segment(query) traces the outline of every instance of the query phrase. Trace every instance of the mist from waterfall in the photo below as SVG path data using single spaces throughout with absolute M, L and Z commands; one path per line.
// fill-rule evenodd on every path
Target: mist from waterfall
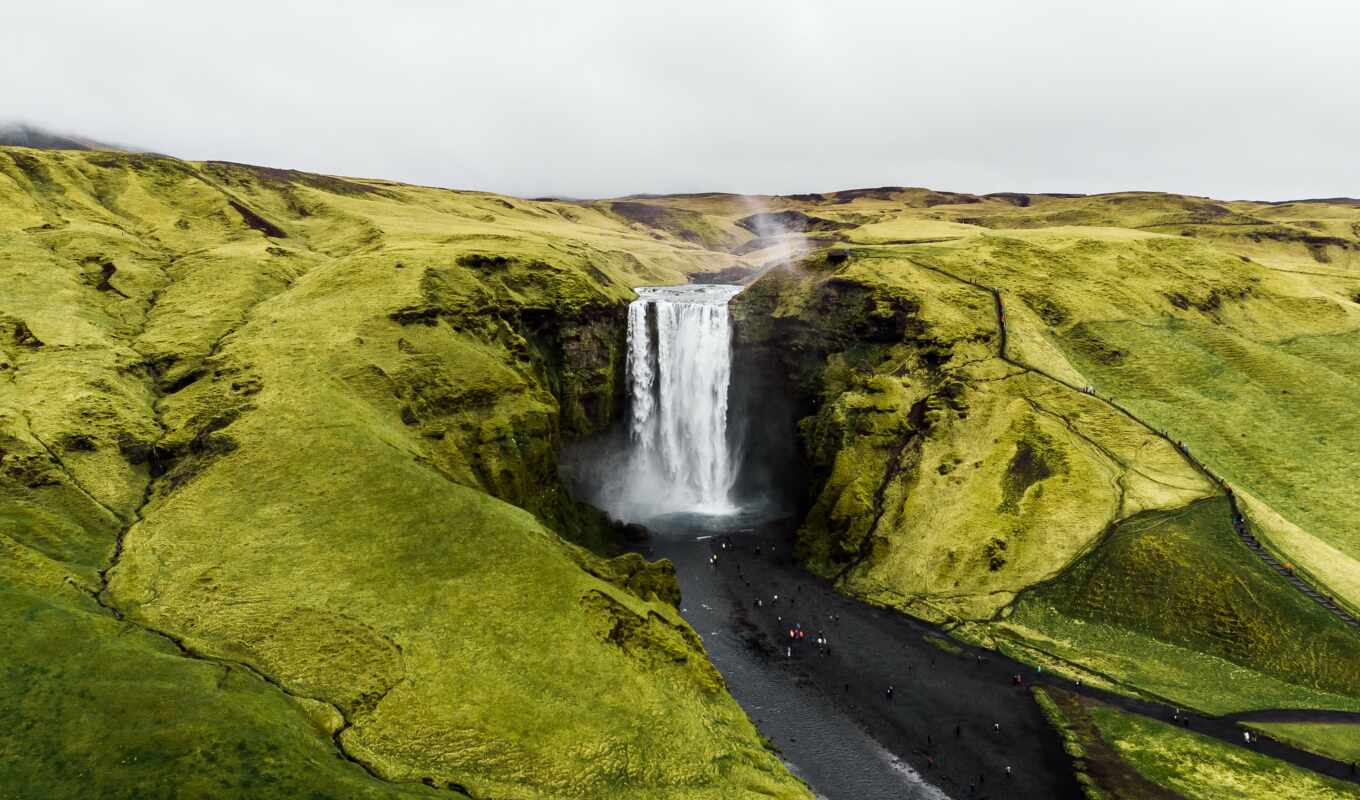
M 627 372 L 630 406 L 626 457 L 615 463 L 615 471 L 598 502 L 616 518 L 634 521 L 680 511 L 722 514 L 736 510 L 731 495 L 737 467 L 728 439 L 728 392 L 731 373 L 732 348 L 727 303 L 742 287 L 723 285 L 687 285 L 672 287 L 645 287 L 637 289 L 639 297 L 629 306 Z

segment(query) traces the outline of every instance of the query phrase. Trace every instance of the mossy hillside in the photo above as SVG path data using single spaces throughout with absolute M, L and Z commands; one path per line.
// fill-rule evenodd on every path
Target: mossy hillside
M 448 792 L 414 784 L 397 784 L 374 779 L 361 766 L 339 758 L 329 732 L 312 720 L 301 705 L 244 668 L 184 657 L 171 642 L 116 620 L 72 586 L 57 583 L 68 566 L 53 561 L 44 569 L 13 559 L 19 551 L 0 552 L 0 615 L 10 635 L 0 656 L 0 721 L 6 732 L 0 739 L 0 782 L 8 796 L 31 798 L 89 796 L 128 798 L 196 796 L 272 798 L 380 798 L 448 796 Z
M 1108 742 L 1121 759 L 1146 779 L 1188 800 L 1209 800 L 1227 795 L 1252 800 L 1285 796 L 1310 800 L 1355 797 L 1355 785 L 1326 777 L 1255 752 L 1159 721 L 1121 711 L 1106 705 L 1088 701 L 1089 713 L 1103 739 Z
M 856 595 L 927 617 L 990 618 L 1020 590 L 1052 575 L 1084 551 L 1112 521 L 1145 508 L 1175 506 L 1206 495 L 1211 489 L 1169 445 L 1096 400 L 995 359 L 995 319 L 990 295 L 904 258 L 874 252 L 834 269 L 814 260 L 797 269 L 768 273 L 736 301 L 739 340 L 757 347 L 782 342 L 781 354 L 815 412 L 800 424 L 813 472 L 814 501 L 800 533 L 800 551 L 813 569 L 841 580 Z
M 233 459 L 303 471 L 284 451 L 298 443 L 339 465 L 376 441 L 454 485 L 497 493 L 580 538 L 599 528 L 556 490 L 549 442 L 590 432 L 616 412 L 618 347 L 609 333 L 630 286 L 732 268 L 739 258 L 663 228 L 628 222 L 597 205 L 533 201 L 216 163 L 193 164 L 157 157 L 3 151 L 0 224 L 24 300 L 4 307 L 3 421 L 7 551 L 43 575 L 45 592 L 71 577 L 97 589 L 97 571 L 154 477 L 144 526 L 160 554 L 190 516 L 187 500 L 201 483 L 239 494 Z M 1077 394 L 1025 385 L 996 359 L 989 295 L 929 267 L 1004 290 L 1012 357 L 1112 395 L 1079 353 L 1083 347 L 1114 370 L 1130 349 L 1117 340 L 1083 340 L 1096 323 L 1177 321 L 1216 326 L 1257 344 L 1300 339 L 1297 357 L 1344 376 L 1350 363 L 1341 335 L 1356 329 L 1359 287 L 1344 279 L 1342 246 L 1296 237 L 1298 230 L 1344 239 L 1352 210 L 1331 204 L 1224 204 L 1167 195 L 1080 198 L 1025 195 L 974 196 L 888 187 L 764 200 L 765 209 L 812 218 L 811 237 L 860 239 L 849 261 L 769 276 L 750 290 L 757 313 L 738 325 L 789 368 L 809 418 L 803 426 L 823 514 L 802 539 L 807 556 L 847 575 L 846 588 L 927 616 L 987 616 L 1015 587 L 1063 568 L 1036 557 L 1054 518 L 1053 541 L 1077 558 L 1109 506 L 1134 511 L 1188 502 L 1198 481 L 1172 453 Z M 1245 695 L 1274 704 L 1345 706 L 1352 699 L 1239 665 L 1197 643 L 1182 646 L 1102 623 L 1112 639 L 1062 651 L 1153 689 L 1170 684 L 1229 710 Z M 365 653 L 378 623 L 334 616 L 349 599 L 299 613 L 268 637 L 228 612 L 214 629 L 187 576 L 209 562 L 204 533 L 172 574 L 150 576 L 147 559 L 117 583 L 159 619 L 262 664 L 319 630 Z M 314 661 L 278 661 L 307 692 L 322 685 L 357 715 L 345 736 L 384 769 L 414 773 L 424 761 L 404 753 L 419 724 L 394 733 L 400 703 L 372 709 L 354 697 L 400 697 L 406 682 L 380 693 L 397 662 L 380 646 L 343 679 L 312 681 Z M 617 614 L 596 590 L 664 597 L 666 580 L 568 548 L 560 555 L 591 583 L 580 611 L 632 657 L 685 652 L 683 632 Z M 987 497 L 959 545 L 971 556 L 952 569 L 957 588 L 934 579 L 941 567 L 898 542 L 922 530 L 869 535 L 901 503 L 913 496 L 954 503 L 953 491 Z M 733 250 L 756 246 L 740 223 L 761 205 L 732 195 L 637 199 L 737 237 Z M 1252 523 L 1268 518 L 1309 546 L 1309 570 L 1340 544 L 1333 531 L 1282 507 L 1264 485 Z M 274 514 L 341 514 L 314 506 L 335 484 L 289 473 L 307 504 L 291 495 L 230 512 L 290 532 Z M 582 779 L 675 791 L 693 776 L 663 759 L 660 776 Z M 235 577 L 275 603 L 284 582 L 247 557 Z M 1068 613 L 1054 611 L 1032 638 L 1067 643 Z M 1175 676 L 1131 671 L 1149 650 L 1167 654 Z M 495 784 L 524 762 L 500 755 L 476 779 Z M 539 785 L 561 786 L 570 754 L 533 773 Z M 1108 476 L 1108 487 L 1055 491 L 1084 470 Z M 1205 405 L 1177 412 L 1232 417 L 1207 384 Z M 975 452 L 989 476 L 974 486 L 960 469 Z M 388 493 L 375 498 L 346 483 L 342 489 L 382 513 Z M 379 578 L 370 572 L 354 577 L 359 597 L 369 599 Z M 1307 464 L 1316 445 L 1299 438 L 1292 457 Z M 1067 497 L 1068 517 L 1032 513 Z M 69 406 L 39 401 L 84 385 Z M 1021 520 L 1003 555 L 993 540 Z M 288 387 L 305 374 L 314 399 Z M 164 588 L 182 607 L 148 601 Z M 920 585 L 947 605 L 917 602 Z M 431 488 L 422 499 L 458 506 Z M 440 761 L 441 776 L 467 766 Z M 349 549 L 352 532 L 332 540 Z
M 1098 701 L 1052 688 L 1034 690 L 1046 714 L 1062 735 L 1088 798 L 1142 800 L 1146 798 L 1272 798 L 1282 796 L 1306 798 L 1353 798 L 1354 786 L 1189 730 L 1118 709 Z
M 958 308 L 937 298 L 927 289 L 939 287 L 933 276 L 916 272 L 891 285 L 870 283 L 846 269 L 814 264 L 798 269 L 782 269 L 767 273 L 732 303 L 738 348 L 756 351 L 778 371 L 787 372 L 808 416 L 800 425 L 812 470 L 811 499 L 816 499 L 804 529 L 821 533 L 800 536 L 800 548 L 817 570 L 830 573 L 853 556 L 874 519 L 873 504 L 879 477 L 907 438 L 926 425 L 925 399 L 939 379 L 939 361 L 953 357 L 950 340 L 963 339 L 961 347 L 980 353 L 988 334 L 977 322 L 982 308 Z M 931 331 L 922 312 L 924 302 L 956 328 Z M 877 461 L 878 471 L 859 468 L 858 460 Z M 917 381 L 903 377 L 911 371 L 921 376 Z M 843 448 L 854 448 L 854 454 L 842 454 Z
M 1353 723 L 1303 722 L 1249 722 L 1248 726 L 1283 742 L 1345 763 L 1360 763 L 1360 726 Z
M 260 736 L 280 736 L 309 715 L 327 723 L 310 734 L 334 753 L 333 731 L 347 754 L 388 779 L 486 787 L 503 796 L 804 796 L 722 689 L 695 636 L 677 615 L 666 571 L 608 562 L 562 542 L 533 517 L 483 493 L 502 492 L 555 520 L 551 443 L 607 422 L 613 388 L 557 394 L 580 375 L 614 373 L 608 316 L 634 285 L 730 262 L 625 230 L 603 215 L 573 207 L 238 167 L 24 152 L 27 168 L 5 173 L 4 190 L 30 199 L 0 220 L 9 253 L 25 254 L 6 315 L 4 487 L 7 555 L 41 578 L 43 599 L 77 585 L 99 593 L 99 571 L 118 555 L 103 602 L 125 604 L 131 620 L 181 636 L 197 657 L 254 667 L 270 681 L 258 685 L 294 717 L 259 712 Z M 62 665 L 101 645 L 98 630 L 84 644 L 50 651 L 39 674 L 61 686 Z M 228 787 L 250 777 L 239 761 L 220 759 L 202 772 Z M 85 386 L 98 407 L 43 402 Z M 35 759 L 25 780 L 50 780 L 56 762 Z M 172 783 L 175 765 L 157 762 L 146 772 Z M 115 751 L 123 740 L 114 729 L 104 743 Z M 103 459 L 82 472 L 80 459 Z
M 914 267 L 971 281 L 921 294 L 958 301 L 960 291 L 987 303 L 986 287 L 999 287 L 1007 318 L 1007 355 L 1078 387 L 1090 385 L 1188 444 L 1196 457 L 1240 488 L 1252 526 L 1330 590 L 1348 597 L 1352 561 L 1342 548 L 1350 533 L 1325 517 L 1348 505 L 1334 495 L 1351 485 L 1345 423 L 1354 350 L 1347 339 L 1360 323 L 1350 285 L 1314 259 L 1314 269 L 1259 259 L 1242 249 L 1249 236 L 1183 236 L 1171 226 L 1231 222 L 1259 232 L 1289 216 L 1288 224 L 1341 236 L 1355 209 L 1325 204 L 1296 204 L 1282 212 L 1264 204 L 1230 204 L 1164 195 L 1076 198 L 1031 196 L 925 199 L 900 189 L 785 199 L 778 206 L 862 224 L 843 233 L 852 241 L 850 260 L 836 267 L 815 256 L 791 278 L 772 273 L 747 290 L 735 307 L 768 295 L 757 307 L 779 321 L 747 328 L 756 340 L 790 342 L 785 362 L 800 381 L 811 415 L 801 426 L 814 469 L 816 501 L 800 542 L 810 564 L 860 596 L 933 618 L 980 615 L 1005 603 L 1005 594 L 949 597 L 950 583 L 984 585 L 1000 548 L 988 540 L 1008 530 L 1004 516 L 984 514 L 962 539 L 979 552 L 945 582 L 946 571 L 924 557 L 931 532 L 949 527 L 968 506 L 942 490 L 972 474 L 956 467 L 986 460 L 954 452 L 930 465 L 900 443 L 909 435 L 959 451 L 1016 378 L 984 361 L 951 377 L 966 390 L 918 407 L 930 394 L 925 365 L 914 361 L 899 381 L 884 378 L 875 367 L 895 345 L 866 334 L 863 320 L 837 317 L 854 304 L 816 305 L 819 287 L 853 271 L 864 293 L 880 292 Z M 1226 711 L 1245 703 L 1350 707 L 1354 698 L 1315 685 L 1285 669 L 1270 673 L 1242 666 L 1202 643 L 1172 644 L 1131 629 L 1071 621 L 1055 610 L 1040 625 L 1023 629 L 1026 641 L 1159 694 Z M 1058 518 L 1067 525 L 1091 516 L 1084 533 L 1067 552 L 1078 556 L 1121 520 L 1146 508 L 1175 509 L 1209 492 L 1202 476 L 1150 431 L 1098 401 L 1050 381 L 1046 409 L 1031 386 L 1020 392 L 1030 413 L 1059 422 L 1068 465 L 1093 457 L 1109 476 L 1106 500 L 1070 504 Z M 949 508 L 937 520 L 879 538 L 868 535 L 915 498 L 911 519 L 932 518 L 932 509 Z M 992 508 L 1006 507 L 1006 471 L 960 494 L 994 494 Z M 1031 541 L 1044 541 L 1051 531 L 1034 517 L 1017 525 Z M 1024 451 L 1017 436 L 990 461 L 1010 465 Z M 1276 255 L 1308 253 L 1302 246 L 1263 236 Z M 933 412 L 929 437 L 911 424 L 913 408 Z M 1052 469 L 1032 487 L 1057 498 Z M 1249 481 L 1233 462 L 1266 466 Z M 1053 558 L 1047 573 L 1029 572 L 1034 581 L 1063 569 L 1064 559 Z M 1099 497 L 1102 485 L 1082 477 L 1081 490 Z M 1124 511 L 1090 513 L 1118 505 L 1107 498 L 1123 493 Z M 1224 356 L 1195 343 L 1203 330 Z M 1261 398 L 1245 415 L 1238 412 L 1247 393 Z M 943 371 L 970 359 L 935 358 Z M 1137 463 L 1138 455 L 1151 453 L 1155 469 Z M 1155 415 L 1141 396 L 1163 401 Z M 719 201 L 704 199 L 709 214 L 718 212 Z M 1178 573 L 1194 592 L 1194 574 Z M 1294 591 L 1268 573 L 1278 589 Z M 1126 499 L 1146 492 L 1141 505 Z M 1300 509 L 1314 510 L 1305 525 Z
M 1185 442 L 1200 461 L 1256 497 L 1267 511 L 1346 556 L 1352 530 L 1334 514 L 1346 505 L 1333 495 L 1347 485 L 1353 463 L 1350 387 L 1354 330 L 1360 329 L 1360 308 L 1348 296 L 1343 282 L 1328 277 L 1279 272 L 1218 251 L 1197 240 L 1142 234 L 1123 239 L 1042 229 L 1029 232 L 999 231 L 975 242 L 912 247 L 916 259 L 986 285 L 1002 286 L 1013 356 L 1077 385 L 1094 384 L 1099 393 L 1116 398 L 1150 424 Z M 1302 563 L 1319 563 L 1315 548 L 1294 546 L 1284 556 Z
M 274 410 L 263 405 L 227 430 L 241 446 L 156 504 L 129 536 L 126 554 L 113 576 L 110 596 L 134 618 L 183 636 L 192 647 L 256 666 L 294 694 L 334 704 L 354 725 L 341 736 L 347 750 L 388 778 L 452 780 L 479 795 L 568 796 L 717 796 L 756 788 L 792 790 L 774 758 L 757 746 L 754 729 L 723 691 L 695 636 L 668 604 L 646 603 L 578 569 L 573 555 L 526 513 L 441 478 L 400 451 L 374 457 L 381 446 L 301 435 L 296 456 L 281 458 L 256 438 Z M 259 489 L 241 498 L 228 489 L 243 473 L 256 476 Z M 333 470 L 307 479 L 298 466 L 303 459 L 321 460 Z
M 1129 684 L 1156 686 L 1157 692 L 1185 705 L 1222 711 L 1278 706 L 1355 707 L 1360 679 L 1360 635 L 1275 576 L 1236 538 L 1227 518 L 1227 502 L 1222 498 L 1200 501 L 1179 512 L 1149 511 L 1121 523 L 1099 546 L 1060 577 L 1023 594 L 1000 632 L 1012 631 L 1028 644 L 1088 664 Z M 1147 657 L 1150 641 L 1214 657 L 1216 661 Z M 1298 688 L 1282 693 L 1279 686 L 1262 691 L 1243 670 Z M 1120 668 L 1122 664 L 1148 660 L 1165 675 L 1136 674 Z
M 1060 611 L 1048 608 L 1027 611 L 1023 619 L 957 628 L 952 633 L 971 642 L 999 650 L 1013 658 L 1113 692 L 1151 699 L 1212 714 L 1230 714 L 1246 708 L 1325 709 L 1360 711 L 1360 701 L 1350 693 L 1329 692 L 1303 685 L 1294 677 L 1279 678 L 1191 647 L 1171 644 L 1143 633 L 1108 624 L 1073 620 Z
M 1335 593 L 1333 597 L 1344 606 L 1355 608 L 1354 598 L 1360 597 L 1360 573 L 1356 560 L 1286 519 L 1249 493 L 1239 489 L 1235 493 L 1247 525 L 1258 539 L 1277 549 L 1277 557 L 1297 574 L 1302 575 L 1309 581 Z
M 852 591 L 881 603 L 909 609 L 918 603 L 963 619 L 985 619 L 997 613 L 1021 591 L 1054 575 L 1093 546 L 1110 524 L 1145 509 L 1176 507 L 1211 493 L 1211 486 L 1187 467 L 1170 446 L 1094 399 L 1070 391 L 1030 372 L 1002 379 L 967 382 L 920 443 L 914 472 L 903 471 L 884 488 L 883 510 L 867 553 L 842 578 Z
M 1090 384 L 1132 408 L 1144 420 L 1186 442 L 1199 459 L 1261 501 L 1264 511 L 1303 534 L 1273 543 L 1354 605 L 1347 575 L 1356 569 L 1347 545 L 1353 529 L 1337 516 L 1355 459 L 1348 442 L 1360 441 L 1350 423 L 1353 334 L 1360 325 L 1360 311 L 1343 280 L 1267 268 L 1205 239 L 1110 227 L 1114 223 L 1156 227 L 1184 211 L 1146 196 L 1126 207 L 1143 210 L 1127 220 L 1111 212 L 1107 199 L 1058 199 L 1064 205 L 1107 204 L 1108 208 L 1084 211 L 1080 219 L 1034 218 L 1066 225 L 1025 230 L 999 229 L 939 244 L 856 249 L 853 264 L 872 256 L 913 260 L 1002 290 L 1008 322 L 1008 355 L 1078 386 Z M 1321 206 L 1314 216 L 1355 215 L 1353 208 Z M 893 217 L 910 222 L 915 211 L 904 211 Z M 989 202 L 967 205 L 977 215 Z M 1014 214 L 1039 214 L 1026 207 Z M 1289 446 L 1276 446 L 1284 434 Z M 1030 204 L 1041 209 L 1048 199 Z
M 1293 356 L 1312 360 L 1290 382 L 1304 387 L 1315 369 L 1348 377 L 1354 364 L 1344 338 L 1358 326 L 1355 282 L 1337 278 L 1354 246 L 1353 207 L 1334 204 L 1243 204 L 1142 193 L 1084 198 L 1029 195 L 946 197 L 888 188 L 777 199 L 767 205 L 860 225 L 838 233 L 850 241 L 850 259 L 837 268 L 815 255 L 802 271 L 763 277 L 737 301 L 778 320 L 747 323 L 746 334 L 760 346 L 788 342 L 784 363 L 797 380 L 810 416 L 802 424 L 817 500 L 799 543 L 808 563 L 832 577 L 846 571 L 848 591 L 932 618 L 946 619 L 961 609 L 936 606 L 937 597 L 901 592 L 931 570 L 881 570 L 890 580 L 852 582 L 877 553 L 911 552 L 917 538 L 860 548 L 902 498 L 882 476 L 924 475 L 927 489 L 938 481 L 898 446 L 905 435 L 928 439 L 912 422 L 914 409 L 930 410 L 940 443 L 967 442 L 971 419 L 983 416 L 980 383 L 1011 384 L 1010 367 L 977 363 L 977 376 L 959 375 L 961 410 L 942 402 L 917 406 L 928 393 L 925 364 L 913 361 L 899 381 L 885 381 L 873 368 L 894 345 L 865 335 L 864 319 L 841 319 L 855 304 L 815 304 L 821 283 L 858 268 L 862 293 L 882 293 L 884 283 L 908 271 L 872 270 L 873 266 L 906 262 L 1000 290 L 1007 318 L 1007 355 L 1078 387 L 1093 384 L 1100 394 L 1131 406 L 1134 378 L 1116 387 L 1103 379 L 1118 372 L 1139 345 L 1089 335 L 1091 325 L 1113 323 L 1149 331 L 1205 327 L 1271 350 L 1288 340 L 1301 342 Z M 1149 634 L 1151 623 L 1175 626 L 1171 616 L 1127 598 L 1128 627 L 1074 617 L 1069 609 L 1025 606 L 979 639 L 1047 665 L 1071 664 L 1075 674 L 1122 691 L 1145 692 L 1211 711 L 1226 712 L 1246 707 L 1360 707 L 1351 689 L 1335 680 L 1345 662 L 1343 649 L 1321 657 L 1327 668 L 1308 663 L 1312 649 L 1287 666 L 1270 654 L 1300 649 L 1281 634 L 1255 641 L 1255 661 L 1202 640 L 1173 643 Z M 1174 371 L 1138 374 L 1139 392 L 1187 391 L 1204 402 L 1167 404 L 1165 418 L 1134 412 L 1189 444 L 1194 455 L 1237 485 L 1253 528 L 1322 581 L 1326 591 L 1346 592 L 1352 567 L 1337 547 L 1346 534 L 1301 521 L 1219 464 L 1203 445 L 1210 438 L 1183 432 L 1191 425 L 1244 426 L 1230 396 L 1238 381 L 1200 380 L 1186 388 L 1182 371 L 1197 369 L 1200 353 L 1181 351 Z M 1092 399 L 1053 384 L 1062 404 L 1053 415 L 1026 401 L 1035 414 L 1078 421 L 1067 426 L 1074 453 L 1095 452 L 1097 462 L 1127 465 L 1108 491 L 1131 497 L 1134 482 L 1149 494 L 1145 504 L 1130 503 L 1104 532 L 1119 532 L 1126 517 L 1148 508 L 1177 509 L 1209 491 L 1201 475 L 1150 432 L 1107 406 L 1108 424 L 1070 414 Z M 1271 409 L 1275 424 L 1234 431 L 1273 451 L 1276 496 L 1304 490 L 1330 509 L 1348 507 L 1330 496 L 1353 483 L 1326 444 L 1333 436 L 1293 437 L 1288 448 L 1274 447 L 1278 431 L 1296 423 Z M 1262 567 L 1237 541 L 1219 504 L 1220 544 L 1242 550 L 1230 559 L 1210 558 L 1227 578 L 1247 569 L 1280 631 L 1293 630 L 1295 612 L 1310 625 L 1337 631 L 1334 620 Z M 1168 576 L 1189 628 L 1210 631 L 1216 606 L 1204 597 L 1197 569 L 1174 570 Z M 710 214 L 740 213 L 731 198 L 669 199 Z M 1155 470 L 1137 463 L 1135 442 L 1153 442 Z M 1328 410 L 1352 393 L 1323 381 Z M 1312 233 L 1346 238 L 1353 244 L 1308 242 Z M 1315 407 L 1303 430 L 1333 421 Z M 987 292 L 959 282 L 952 291 L 971 291 L 984 303 Z M 999 463 L 1011 463 L 1022 452 L 1015 442 Z M 1023 524 L 1027 536 L 1042 540 L 1046 529 Z M 986 534 L 1005 529 L 998 518 L 980 526 Z M 1317 677 L 1332 669 L 1332 689 L 1320 688 Z M 1098 549 L 1105 533 L 1097 529 L 1086 541 Z M 1007 482 L 999 479 L 991 490 L 1004 500 Z M 952 457 L 938 464 L 959 480 Z M 1272 355 L 1249 359 L 1270 370 Z M 1031 485 L 1046 490 L 1051 475 Z M 1090 509 L 1071 505 L 1077 519 Z
M 734 224 L 691 210 L 650 203 L 620 200 L 601 205 L 609 212 L 631 222 L 669 234 L 679 239 L 696 244 L 710 250 L 724 250 L 731 249 L 748 237 L 747 233 Z
M 596 431 L 616 414 L 621 363 L 621 308 L 631 284 L 682 280 L 682 269 L 720 268 L 731 258 L 643 236 L 592 208 L 350 180 L 217 163 L 196 166 L 165 158 L 9 150 L 6 187 L 33 209 L 12 219 L 19 241 L 6 252 L 26 265 L 17 273 L 41 272 L 32 296 L 63 290 L 70 304 L 99 308 L 122 336 L 136 335 L 139 352 L 121 351 L 120 371 L 141 359 L 161 388 L 173 388 L 193 376 L 201 361 L 251 307 L 285 287 L 315 265 L 337 257 L 385 259 L 389 268 L 420 274 L 420 296 L 392 312 L 402 324 L 457 324 L 510 349 L 530 382 L 542 383 L 559 402 L 553 427 L 573 437 Z M 507 491 L 518 484 L 554 488 L 555 473 L 539 456 L 533 469 L 508 468 L 516 475 L 506 481 L 501 462 L 484 469 L 493 490 Z M 31 301 L 16 283 L 14 325 L 33 326 L 50 339 L 68 318 L 42 316 L 51 304 Z M 536 506 L 545 517 L 563 523 L 580 510 L 555 500 Z M 32 270 L 40 255 L 79 262 L 82 270 Z M 132 446 L 145 452 L 152 430 L 135 430 Z M 25 231 L 22 222 L 50 218 L 49 227 Z M 79 344 L 89 337 L 78 329 L 59 344 Z M 89 478 L 120 474 L 103 463 Z M 542 440 L 547 454 L 558 444 L 555 434 Z M 141 496 L 139 485 L 124 487 L 127 499 Z M 113 277 L 100 285 L 104 264 L 113 266 Z M 103 458 L 103 445 L 81 458 Z M 514 502 L 529 502 L 523 495 L 505 494 Z M 597 521 L 584 523 L 598 534 Z
M 1080 197 L 1017 196 L 1001 202 L 999 198 L 980 198 L 980 202 L 935 208 L 938 218 L 993 229 L 1024 229 L 1068 227 L 1112 227 L 1160 233 L 1206 242 L 1217 249 L 1281 269 L 1324 272 L 1352 270 L 1360 257 L 1360 233 L 1355 226 L 1360 220 L 1360 209 L 1345 203 L 1282 203 L 1225 202 L 1207 198 L 1144 192 L 1124 192 Z
M 1253 205 L 1248 213 L 1259 219 L 1270 221 L 1302 235 L 1283 236 L 1251 235 L 1239 237 L 1230 246 L 1260 262 L 1274 267 L 1309 273 L 1330 272 L 1343 275 L 1354 271 L 1358 258 L 1355 242 L 1360 239 L 1360 204 L 1352 202 L 1300 202 L 1271 204 L 1267 206 Z M 1343 247 L 1337 240 L 1349 241 L 1349 247 Z
M 988 247 L 979 259 L 973 248 L 939 246 L 929 250 L 934 262 L 978 281 L 1004 287 L 1008 310 L 1035 304 L 1045 326 L 1038 332 L 1105 393 L 1129 400 L 1161 426 L 1172 427 L 1172 415 L 1196 426 L 1237 416 L 1223 411 L 1251 404 L 1242 426 L 1267 426 L 1276 431 L 1308 430 L 1307 439 L 1275 452 L 1311 452 L 1311 461 L 1334 476 L 1352 460 L 1337 451 L 1333 439 L 1354 438 L 1329 408 L 1345 403 L 1354 332 L 1360 329 L 1360 311 L 1343 280 L 1275 271 L 1220 253 L 1201 242 L 1163 237 L 1133 242 L 1065 240 L 1038 230 L 1030 239 L 1006 238 L 1004 248 Z M 1228 438 L 1227 431 L 1180 430 L 1178 435 L 1222 473 L 1233 466 L 1226 453 L 1208 451 L 1231 438 L 1234 447 L 1275 441 L 1243 427 Z M 1289 491 L 1313 491 L 1321 484 L 1346 483 L 1305 474 L 1281 487 L 1294 468 L 1271 468 L 1270 491 L 1254 491 L 1267 503 L 1283 506 Z M 1280 507 L 1279 511 L 1337 545 L 1344 533 L 1328 522 L 1300 519 L 1297 507 Z M 1289 397 L 1289 385 L 1304 376 L 1317 379 L 1315 391 Z M 1062 282 L 1044 287 L 1043 276 L 1062 276 Z M 1271 386 L 1273 393 L 1247 387 L 1252 381 Z M 1029 320 L 1011 320 L 1022 336 Z M 1341 430 L 1313 430 L 1340 423 Z M 1266 464 L 1272 457 L 1257 453 Z
M 1345 368 L 1345 352 L 1360 347 L 1360 333 L 1340 333 L 1294 339 L 1301 354 L 1292 353 L 1290 342 L 1259 342 L 1213 325 L 1173 320 L 1154 326 L 1123 322 L 1085 325 L 1066 340 L 1074 361 L 1110 391 L 1154 424 L 1166 429 L 1232 484 L 1239 486 L 1284 518 L 1342 553 L 1351 565 L 1360 563 L 1360 539 L 1346 509 L 1349 488 L 1360 482 L 1360 414 L 1352 401 L 1359 387 Z M 1124 353 L 1116 367 L 1096 354 L 1113 346 Z M 1233 415 L 1215 413 L 1224 408 L 1235 409 Z

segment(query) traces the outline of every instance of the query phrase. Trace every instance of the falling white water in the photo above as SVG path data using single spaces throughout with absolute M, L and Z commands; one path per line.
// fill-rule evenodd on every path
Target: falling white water
M 680 510 L 719 514 L 735 510 L 730 496 L 736 470 L 727 440 L 727 408 L 731 363 L 731 345 L 727 303 L 742 287 L 722 285 L 689 285 L 674 287 L 639 287 L 639 298 L 628 308 L 628 378 L 631 394 L 630 451 L 614 497 L 606 503 L 618 518 L 641 519 Z

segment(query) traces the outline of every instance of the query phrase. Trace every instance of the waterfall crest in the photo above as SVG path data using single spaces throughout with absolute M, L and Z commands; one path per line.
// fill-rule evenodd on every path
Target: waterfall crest
M 615 495 L 605 502 L 610 511 L 622 519 L 639 519 L 679 511 L 729 513 L 735 509 L 730 496 L 737 469 L 728 444 L 727 410 L 731 363 L 731 339 L 727 303 L 742 287 L 722 285 L 689 285 L 674 287 L 644 287 L 637 290 L 639 297 L 629 306 L 627 371 L 630 391 L 629 452 Z

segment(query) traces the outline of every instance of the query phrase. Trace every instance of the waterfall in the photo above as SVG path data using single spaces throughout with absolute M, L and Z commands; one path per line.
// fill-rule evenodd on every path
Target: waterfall
M 741 287 L 721 285 L 690 285 L 675 287 L 646 287 L 638 289 L 639 298 L 629 306 L 627 366 L 631 405 L 628 457 L 619 476 L 617 496 L 606 504 L 619 518 L 636 519 L 679 511 L 726 513 L 735 510 L 730 497 L 736 469 L 727 439 L 727 406 L 731 364 L 731 344 L 727 303 Z

